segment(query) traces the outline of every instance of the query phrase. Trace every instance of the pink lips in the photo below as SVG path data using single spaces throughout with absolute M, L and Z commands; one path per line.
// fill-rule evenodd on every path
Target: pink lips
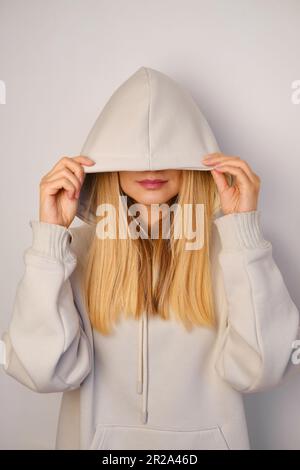
M 168 180 L 156 179 L 145 179 L 137 182 L 142 185 L 144 188 L 149 189 L 158 189 L 162 187 L 167 181 Z

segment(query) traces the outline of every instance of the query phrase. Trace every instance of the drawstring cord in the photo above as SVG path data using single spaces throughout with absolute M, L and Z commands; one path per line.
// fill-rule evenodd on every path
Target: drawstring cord
M 137 377 L 138 375 L 137 382 L 137 393 L 140 394 L 142 393 L 143 383 L 142 372 L 143 374 L 143 363 L 142 365 L 143 357 L 142 351 L 143 345 L 143 318 L 139 318 L 139 329 L 138 342 L 139 340 L 138 349 L 138 370 Z
M 138 356 L 138 363 L 137 386 L 137 393 L 142 395 L 142 400 L 141 421 L 144 425 L 147 421 L 148 417 L 148 408 L 147 410 L 148 402 L 148 314 L 144 311 L 139 320 L 139 333 Z

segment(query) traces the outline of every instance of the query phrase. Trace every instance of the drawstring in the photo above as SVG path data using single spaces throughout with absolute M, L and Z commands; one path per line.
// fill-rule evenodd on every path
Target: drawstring
M 148 400 L 148 314 L 144 311 L 139 320 L 139 333 L 138 356 L 138 362 L 137 385 L 137 393 L 142 395 L 142 400 L 141 421 L 144 425 L 147 421 L 148 415 L 148 408 L 147 410 Z
M 138 349 L 137 368 L 138 366 L 137 375 L 137 393 L 142 395 L 142 401 L 141 414 L 140 418 L 142 423 L 143 424 L 147 423 L 148 417 L 148 311 L 143 311 L 139 319 L 138 330 Z M 143 232 L 148 238 L 148 229 L 147 231 L 141 222 L 139 226 L 140 231 Z M 130 213 L 130 206 L 126 208 Z M 137 218 L 133 220 L 137 223 Z
M 142 375 L 143 367 L 142 363 L 143 359 L 142 349 L 143 347 L 143 317 L 140 317 L 139 322 L 139 329 L 138 342 L 139 340 L 138 349 L 138 367 L 137 378 L 138 376 L 137 383 L 137 393 L 140 394 L 142 393 L 143 381 Z

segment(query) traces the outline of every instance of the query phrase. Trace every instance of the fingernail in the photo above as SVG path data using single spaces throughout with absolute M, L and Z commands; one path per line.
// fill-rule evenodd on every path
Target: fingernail
M 83 158 L 87 160 L 93 164 L 95 164 L 95 161 L 91 158 L 85 155 L 80 155 L 82 159 Z

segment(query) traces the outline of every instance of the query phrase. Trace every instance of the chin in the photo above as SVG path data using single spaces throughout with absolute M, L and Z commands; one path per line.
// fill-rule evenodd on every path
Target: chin
M 148 194 L 142 196 L 137 198 L 134 198 L 136 202 L 146 205 L 156 204 L 160 204 L 167 203 L 170 198 L 157 193 L 158 194 L 153 194 L 155 192 L 152 192 L 152 194 Z

